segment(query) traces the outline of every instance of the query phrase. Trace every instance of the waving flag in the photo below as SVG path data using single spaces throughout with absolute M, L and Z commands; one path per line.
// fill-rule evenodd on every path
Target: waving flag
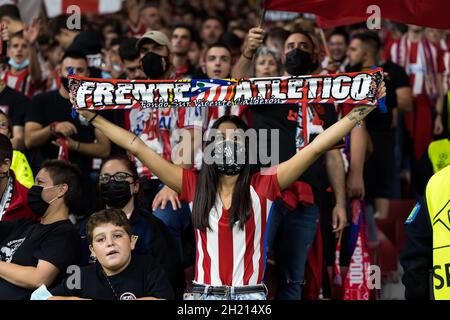
M 380 9 L 381 18 L 403 23 L 445 29 L 450 29 L 450 20 L 448 17 L 448 0 L 347 0 L 343 1 L 329 0 L 265 0 L 263 6 L 270 10 L 289 11 L 305 13 L 312 13 L 318 15 L 318 24 L 324 28 L 364 21 L 372 14 L 367 12 L 367 8 L 372 5 L 377 5 Z
M 67 10 L 70 6 L 74 5 L 78 6 L 83 14 L 87 13 L 100 14 L 107 14 L 116 12 L 120 10 L 122 6 L 122 0 L 44 0 L 45 5 L 48 16 L 51 18 L 67 13 L 71 14 L 71 11 L 67 12 Z

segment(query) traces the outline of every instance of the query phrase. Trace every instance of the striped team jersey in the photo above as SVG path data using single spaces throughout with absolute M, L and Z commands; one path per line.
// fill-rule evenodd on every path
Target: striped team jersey
M 444 62 L 442 50 L 423 37 L 421 41 L 417 42 L 410 41 L 406 35 L 394 42 L 390 49 L 388 59 L 402 66 L 410 77 L 410 82 L 412 90 L 413 96 L 425 94 L 432 98 L 436 98 L 438 94 L 439 90 L 437 78 L 437 74 L 445 71 Z
M 26 68 L 15 75 L 8 69 L 2 77 L 2 79 L 6 84 L 6 85 L 15 90 L 22 93 L 26 96 L 31 99 L 35 93 L 35 88 L 28 70 L 30 69 Z
M 167 108 L 157 108 L 133 109 L 125 113 L 125 128 L 141 138 L 146 145 L 165 159 L 172 162 L 172 150 L 178 143 L 180 139 L 180 129 L 198 128 L 204 130 L 206 125 L 206 117 L 205 110 L 200 107 L 193 107 L 175 108 L 169 107 Z M 154 174 L 136 158 L 134 158 L 139 176 L 145 176 L 152 179 L 158 179 Z M 198 156 L 196 151 L 196 163 L 201 161 L 197 160 Z
M 224 207 L 218 193 L 216 197 L 216 202 L 209 214 L 209 222 L 211 229 L 201 230 L 195 229 L 196 243 L 196 257 L 194 282 L 198 284 L 217 286 L 240 286 L 261 284 L 264 275 L 266 258 L 265 243 L 265 235 L 270 218 L 270 211 L 273 201 L 281 196 L 276 173 L 277 167 L 272 167 L 262 174 L 258 172 L 251 177 L 250 190 L 252 202 L 252 208 L 244 229 L 240 229 L 237 221 L 231 230 L 229 226 L 229 217 L 228 210 Z M 181 199 L 187 201 L 192 209 L 198 178 L 197 173 L 184 169 L 183 174 Z

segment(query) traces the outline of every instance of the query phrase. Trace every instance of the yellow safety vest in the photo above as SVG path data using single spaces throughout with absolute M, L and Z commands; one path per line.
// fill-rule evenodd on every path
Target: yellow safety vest
M 17 180 L 25 187 L 30 188 L 34 184 L 34 180 L 33 173 L 27 160 L 26 156 L 21 152 L 17 150 L 13 150 L 13 155 L 11 164 L 10 168 L 14 173 Z
M 439 171 L 449 165 L 450 165 L 450 141 L 447 139 L 441 139 L 431 142 L 428 148 L 428 155 L 433 167 L 433 172 L 435 173 Z
M 434 296 L 436 300 L 450 300 L 450 165 L 432 176 L 427 185 L 426 192 L 426 199 L 431 223 L 433 232 L 433 284 Z

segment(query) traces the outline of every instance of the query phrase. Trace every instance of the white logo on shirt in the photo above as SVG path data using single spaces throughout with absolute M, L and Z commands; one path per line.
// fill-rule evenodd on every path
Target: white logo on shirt
M 133 293 L 127 292 L 125 293 L 124 293 L 120 296 L 120 300 L 136 300 L 136 296 Z
M 0 249 L 0 260 L 3 261 L 10 263 L 15 253 L 25 240 L 27 238 L 21 238 L 23 239 L 13 240 L 9 242 L 5 246 Z

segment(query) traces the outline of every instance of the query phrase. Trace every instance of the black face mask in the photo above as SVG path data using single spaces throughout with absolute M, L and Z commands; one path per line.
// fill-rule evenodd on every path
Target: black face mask
M 132 196 L 130 189 L 130 183 L 126 181 L 122 181 L 118 182 L 111 179 L 108 183 L 104 184 L 100 184 L 100 194 L 103 200 L 107 206 L 119 209 L 122 209 L 130 200 Z
M 286 60 L 284 65 L 288 73 L 293 76 L 298 76 L 305 75 L 314 70 L 315 65 L 312 60 L 311 54 L 305 51 L 295 48 L 286 54 Z
M 240 143 L 233 141 L 224 141 L 217 144 L 214 149 L 213 154 L 214 162 L 214 166 L 219 173 L 226 175 L 237 175 L 242 171 L 245 166 L 246 159 L 245 158 L 245 153 L 244 146 Z
M 167 57 L 161 56 L 157 54 L 152 52 L 148 52 L 142 57 L 141 62 L 143 70 L 146 75 L 149 79 L 158 79 L 162 77 L 167 70 L 169 66 L 169 62 Z
M 34 213 L 41 217 L 44 215 L 48 208 L 50 204 L 43 200 L 42 197 L 42 192 L 44 188 L 42 186 L 34 185 L 28 190 L 27 197 L 27 201 L 28 205 L 32 210 Z
M 62 86 L 68 91 L 69 91 L 69 79 L 66 77 L 61 76 L 60 78 Z

